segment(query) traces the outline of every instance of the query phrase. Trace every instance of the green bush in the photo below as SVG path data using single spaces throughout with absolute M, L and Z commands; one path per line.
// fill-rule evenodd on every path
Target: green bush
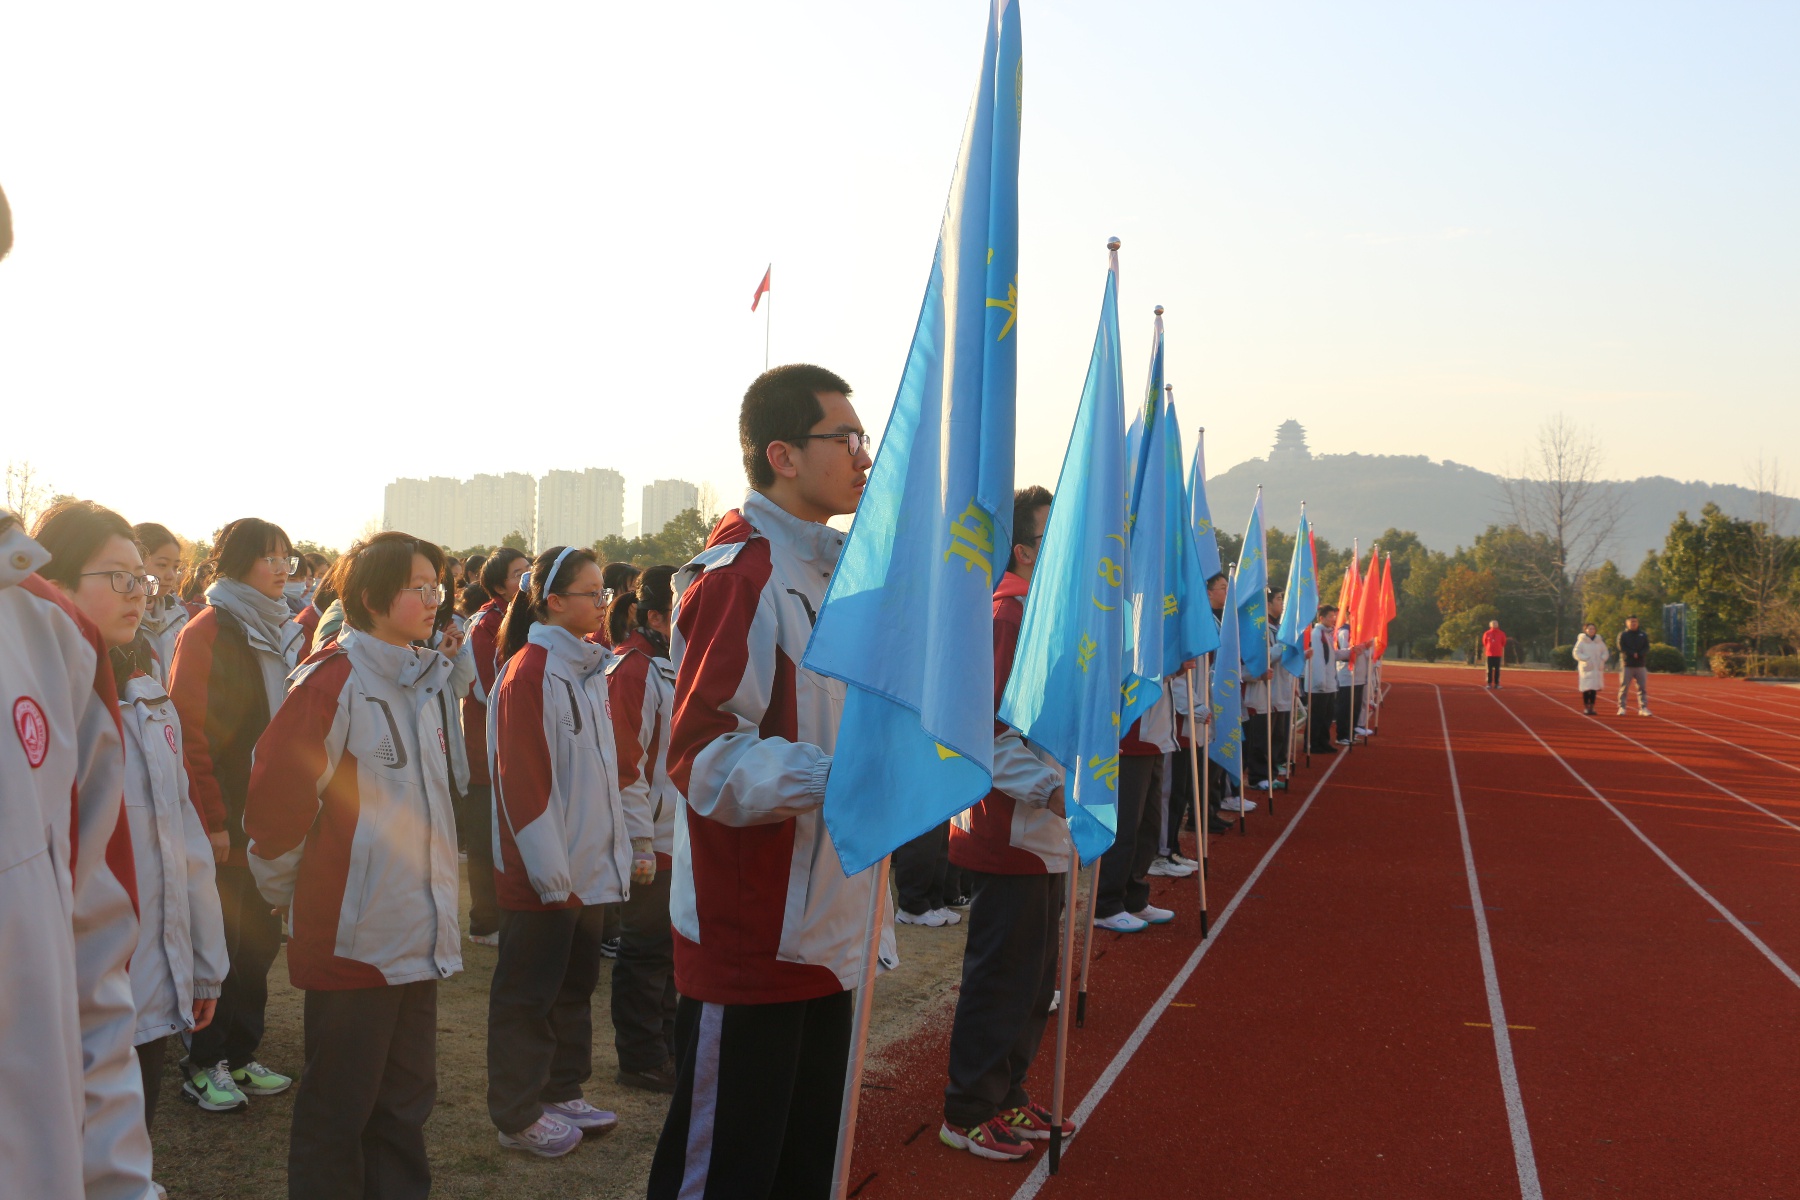
M 1551 652 L 1549 662 L 1551 669 L 1573 671 L 1578 668 L 1573 653 L 1573 645 L 1555 646 Z
M 1708 648 L 1705 653 L 1706 661 L 1714 676 L 1720 678 L 1742 677 L 1746 672 L 1748 647 L 1737 643 L 1719 643 Z
M 1782 656 L 1766 657 L 1756 660 L 1754 675 L 1761 677 L 1800 678 L 1800 656 Z
M 1662 673 L 1682 673 L 1686 671 L 1686 662 L 1685 657 L 1679 648 L 1663 643 L 1654 643 L 1650 646 L 1646 659 L 1648 671 Z

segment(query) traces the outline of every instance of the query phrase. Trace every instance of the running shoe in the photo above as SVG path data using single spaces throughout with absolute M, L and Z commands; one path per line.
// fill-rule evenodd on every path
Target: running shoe
M 597 1109 L 582 1098 L 578 1097 L 572 1100 L 544 1105 L 544 1114 L 575 1129 L 585 1136 L 609 1131 L 617 1125 L 617 1115 L 613 1112 Z
M 1616 716 L 1622 716 L 1627 715 L 1627 711 L 1625 707 L 1621 705 L 1617 710 Z
M 600 951 L 603 957 L 617 959 L 621 945 L 621 939 L 616 937 L 602 941 L 600 945 Z
M 201 1067 L 185 1058 L 179 1063 L 183 1081 L 180 1094 L 183 1100 L 196 1105 L 204 1112 L 220 1113 L 244 1111 L 247 1107 L 247 1098 L 234 1082 L 227 1063 L 223 1060 L 211 1066 Z
M 230 1070 L 231 1078 L 238 1090 L 247 1095 L 264 1096 L 279 1094 L 292 1086 L 294 1079 L 267 1068 L 254 1059 L 241 1067 Z
M 1193 874 L 1195 868 L 1177 864 L 1167 857 L 1159 856 L 1154 859 L 1147 870 L 1147 874 L 1153 876 L 1177 878 L 1185 878 Z
M 621 1067 L 616 1074 L 616 1082 L 622 1085 L 664 1094 L 673 1094 L 677 1084 L 677 1071 L 672 1059 L 659 1067 L 647 1070 L 631 1071 Z
M 1254 812 L 1258 806 L 1256 801 L 1245 799 L 1239 796 L 1226 796 L 1220 802 L 1220 811 L 1231 812 Z
M 1189 858 L 1177 851 L 1173 851 L 1167 857 L 1172 864 L 1198 870 L 1200 863 L 1196 860 Z
M 1639 716 L 1647 717 L 1652 715 L 1651 711 L 1647 708 L 1640 708 L 1638 712 Z
M 963 918 L 961 914 L 948 907 L 941 907 L 932 911 L 943 919 L 942 923 L 947 926 L 952 926 L 960 923 Z
M 947 903 L 946 907 L 957 910 L 964 910 L 968 908 L 972 902 L 972 895 L 963 894 L 952 899 Z
M 1108 917 L 1096 918 L 1093 923 L 1095 928 L 1124 933 L 1134 933 L 1148 928 L 1148 922 L 1129 913 L 1121 912 Z
M 953 1148 L 965 1150 L 979 1157 L 1000 1161 L 1014 1161 L 1028 1157 L 1030 1153 L 1030 1145 L 997 1116 L 988 1121 L 972 1127 L 959 1127 L 945 1120 L 940 1129 L 939 1138 L 942 1143 Z
M 1171 910 L 1164 909 L 1153 905 L 1146 905 L 1146 907 L 1131 915 L 1148 924 L 1165 924 L 1171 922 L 1176 914 Z
M 1054 1128 L 1051 1112 L 1036 1102 L 1028 1101 L 1024 1105 L 1002 1112 L 999 1117 L 1017 1136 L 1029 1140 L 1048 1140 Z M 1061 1128 L 1062 1138 L 1066 1141 L 1077 1132 L 1077 1125 L 1065 1115 Z
M 474 943 L 490 947 L 497 947 L 499 943 L 498 932 L 479 934 L 469 933 L 469 940 Z
M 1374 736 L 1374 731 L 1369 728 L 1358 726 L 1355 730 L 1356 735 L 1363 738 Z
M 934 909 L 922 914 L 915 914 L 900 908 L 896 913 L 896 919 L 898 923 L 931 927 L 941 927 L 948 923 L 944 918 L 941 910 Z
M 540 1157 L 553 1158 L 565 1155 L 579 1147 L 584 1137 L 580 1130 L 546 1113 L 531 1125 L 515 1134 L 499 1132 L 498 1139 L 502 1148 L 522 1150 Z

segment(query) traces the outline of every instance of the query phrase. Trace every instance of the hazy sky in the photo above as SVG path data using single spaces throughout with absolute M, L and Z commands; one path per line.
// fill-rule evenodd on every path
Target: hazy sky
M 744 387 L 762 367 L 764 321 L 747 307 L 766 262 L 775 262 L 774 361 L 815 360 L 847 376 L 869 429 L 884 423 L 912 331 L 981 48 L 986 0 L 838 3 L 13 5 L 0 32 L 0 179 L 14 206 L 18 246 L 0 270 L 0 459 L 30 459 L 54 487 L 199 536 L 246 512 L 339 547 L 381 509 L 383 485 L 396 476 L 607 465 L 626 473 L 628 521 L 645 481 L 675 475 L 741 494 L 734 416 Z M 1168 369 L 1187 434 L 1203 423 L 1214 471 L 1265 452 L 1281 419 L 1298 417 L 1317 451 L 1423 454 L 1503 471 L 1546 416 L 1560 409 L 1605 432 L 1612 472 L 1743 482 L 1750 458 L 1800 445 L 1800 7 L 1774 3 L 1024 3 L 1019 482 L 1054 482 L 1093 339 L 1108 235 L 1121 236 L 1129 390 L 1141 389 L 1152 305 L 1168 306 Z M 1314 520 L 1329 528 L 1329 497 L 1314 497 Z

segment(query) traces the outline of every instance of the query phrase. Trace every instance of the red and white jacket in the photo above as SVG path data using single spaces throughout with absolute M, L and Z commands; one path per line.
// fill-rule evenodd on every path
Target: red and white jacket
M 177 639 L 191 618 L 188 607 L 173 594 L 160 594 L 149 599 L 140 629 L 150 641 L 155 658 L 155 665 L 152 673 L 160 684 L 167 687 Z
M 614 650 L 613 662 L 606 669 L 621 789 L 629 831 L 633 838 L 651 838 L 659 872 L 671 870 L 677 812 L 684 801 L 668 777 L 666 758 L 674 696 L 675 671 L 671 660 L 661 655 L 641 630 L 636 630 Z
M 1016 730 L 995 720 L 994 787 L 988 796 L 951 822 L 948 854 L 954 865 L 991 874 L 1057 874 L 1069 870 L 1073 851 L 1066 820 L 1047 810 L 1050 798 L 1065 778 L 1061 766 L 1035 750 Z M 1015 658 L 1029 582 L 1010 571 L 1004 574 L 993 599 L 994 645 L 994 702 L 997 713 Z
M 862 975 L 865 920 L 876 871 L 846 878 L 820 812 L 844 700 L 844 684 L 801 668 L 801 659 L 846 535 L 834 529 L 794 517 L 754 491 L 742 507 L 719 521 L 705 550 L 679 572 L 672 657 L 678 670 L 668 758 L 670 778 L 685 798 L 685 819 L 677 823 L 671 900 L 677 988 L 685 996 L 720 1005 L 777 1003 L 822 997 L 855 987 Z
M 476 612 L 467 630 L 466 648 L 474 667 L 475 678 L 462 701 L 462 718 L 470 786 L 489 786 L 491 782 L 488 747 L 488 706 L 498 675 L 498 638 L 506 607 L 500 600 L 490 600 Z
M 97 629 L 35 572 L 51 557 L 5 513 L 0 513 L 0 705 L 11 729 L 0 733 L 0 960 L 10 965 L 0 1017 L 0 1082 L 0 1153 L 9 1193 L 68 1200 L 84 1196 L 143 1196 L 149 1192 L 150 1146 L 143 1122 L 142 1082 L 132 1049 L 135 1014 L 127 964 L 138 937 L 130 833 L 121 811 L 124 759 L 114 680 Z
M 244 815 L 248 861 L 259 890 L 272 906 L 292 908 L 288 961 L 291 984 L 307 990 L 345 990 L 447 978 L 461 969 L 457 843 L 445 753 L 447 742 L 439 699 L 452 667 L 438 651 L 387 643 L 346 625 L 335 645 L 319 651 L 295 674 L 294 685 L 257 743 Z
M 611 657 L 605 646 L 583 640 L 561 627 L 538 622 L 530 627 L 527 644 L 505 664 L 489 712 L 490 773 L 493 778 L 496 892 L 501 909 L 532 911 L 621 902 L 627 898 L 632 849 L 620 787 L 605 668 Z

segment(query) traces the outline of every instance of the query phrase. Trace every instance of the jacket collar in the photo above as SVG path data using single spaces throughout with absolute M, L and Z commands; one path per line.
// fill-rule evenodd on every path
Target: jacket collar
M 396 646 L 368 634 L 346 626 L 337 644 L 349 654 L 356 666 L 407 688 L 441 686 L 451 667 L 447 659 L 438 652 L 412 646 Z
M 605 645 L 580 639 L 562 627 L 542 622 L 532 624 L 528 634 L 528 643 L 542 647 L 577 675 L 585 679 L 602 670 L 611 656 Z
M 1003 573 L 1002 578 L 994 593 L 995 599 L 1023 598 L 1027 595 L 1029 587 L 1029 581 L 1013 572 L 1008 571 Z
M 21 525 L 15 521 L 6 527 L 4 534 L 0 534 L 0 586 L 13 586 L 23 581 L 51 559 L 51 555 L 27 535 Z
M 120 701 L 126 704 L 136 704 L 140 703 L 154 705 L 167 702 L 167 692 L 163 685 L 150 675 L 140 673 L 126 680 L 120 689 Z
M 790 514 L 759 492 L 752 490 L 747 496 L 741 512 L 757 533 L 799 558 L 805 564 L 817 567 L 827 575 L 834 569 L 846 539 L 846 534 L 829 526 L 801 519 Z

